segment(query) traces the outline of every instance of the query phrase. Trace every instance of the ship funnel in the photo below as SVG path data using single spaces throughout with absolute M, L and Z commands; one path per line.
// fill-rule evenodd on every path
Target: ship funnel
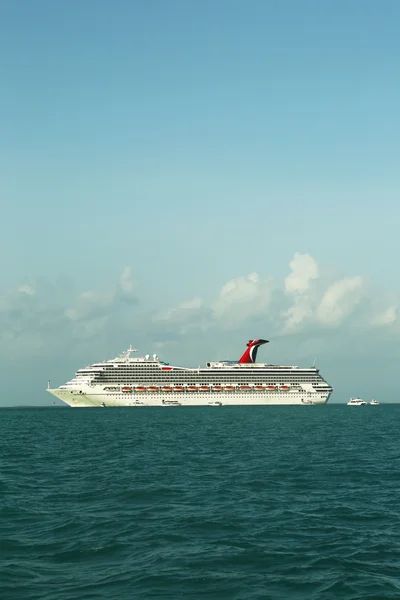
M 248 363 L 256 363 L 257 351 L 260 346 L 269 342 L 268 340 L 259 339 L 257 340 L 249 340 L 247 344 L 247 349 L 239 360 L 238 362 L 243 364 Z

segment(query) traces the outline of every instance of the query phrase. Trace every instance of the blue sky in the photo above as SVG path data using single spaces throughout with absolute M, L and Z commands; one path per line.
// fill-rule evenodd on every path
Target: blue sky
M 389 397 L 396 376 L 386 373 L 388 355 L 398 358 L 398 256 L 400 120 L 399 35 L 400 3 L 387 0 L 380 5 L 369 0 L 301 1 L 119 1 L 58 2 L 23 0 L 2 2 L 0 9 L 0 70 L 1 74 L 0 197 L 3 217 L 0 222 L 1 322 L 0 353 L 8 365 L 4 383 L 15 403 L 13 379 L 19 358 L 37 380 L 28 401 L 45 402 L 40 386 L 53 372 L 59 383 L 83 362 L 108 357 L 131 342 L 145 352 L 156 346 L 181 363 L 206 360 L 219 353 L 240 355 L 242 342 L 253 336 L 276 337 L 276 345 L 268 348 L 268 360 L 306 361 L 317 349 L 341 394 L 370 393 L 360 382 L 366 361 L 374 365 Z M 221 289 L 233 280 L 238 305 L 227 320 L 221 305 Z M 320 305 L 329 289 L 337 299 L 328 309 L 343 316 L 328 325 Z M 293 269 L 304 283 L 290 292 L 285 283 L 296 255 L 300 256 Z M 284 312 L 301 304 L 305 316 L 289 328 Z M 343 310 L 343 288 L 352 310 Z M 340 292 L 330 287 L 344 281 Z M 348 359 L 355 364 L 349 375 Z

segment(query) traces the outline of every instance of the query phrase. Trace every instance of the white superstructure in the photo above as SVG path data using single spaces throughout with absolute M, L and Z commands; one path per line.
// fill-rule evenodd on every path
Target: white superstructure
M 284 405 L 325 404 L 334 390 L 321 376 L 315 366 L 308 368 L 300 368 L 296 366 L 281 366 L 255 362 L 258 348 L 267 340 L 249 340 L 247 349 L 239 361 L 224 361 L 210 362 L 203 368 L 189 368 L 174 366 L 160 360 L 156 355 L 137 358 L 130 357 L 135 350 L 131 347 L 119 357 L 90 365 L 77 371 L 74 378 L 57 388 L 51 390 L 50 381 L 47 391 L 72 407 L 127 406 L 184 406 L 207 405 Z

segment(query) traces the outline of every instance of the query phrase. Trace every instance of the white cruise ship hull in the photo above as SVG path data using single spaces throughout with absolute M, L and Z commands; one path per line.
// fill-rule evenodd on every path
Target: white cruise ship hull
M 75 392 L 71 390 L 57 388 L 48 390 L 48 392 L 72 407 L 99 407 L 103 406 L 114 407 L 168 406 L 206 406 L 219 401 L 223 405 L 229 406 L 240 405 L 294 405 L 327 404 L 330 393 L 319 394 L 315 393 L 304 393 L 297 391 L 286 392 L 282 391 L 246 392 L 156 392 L 106 394 L 101 390 L 89 390 L 82 392 Z

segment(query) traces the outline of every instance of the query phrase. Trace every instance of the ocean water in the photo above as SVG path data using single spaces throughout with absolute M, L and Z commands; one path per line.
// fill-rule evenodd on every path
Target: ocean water
M 35 409 L 3 409 L 0 413 L 0 600 L 180 599 L 237 600 L 400 599 L 400 405 L 353 407 L 329 405 L 321 407 L 238 407 L 82 409 L 53 408 Z

